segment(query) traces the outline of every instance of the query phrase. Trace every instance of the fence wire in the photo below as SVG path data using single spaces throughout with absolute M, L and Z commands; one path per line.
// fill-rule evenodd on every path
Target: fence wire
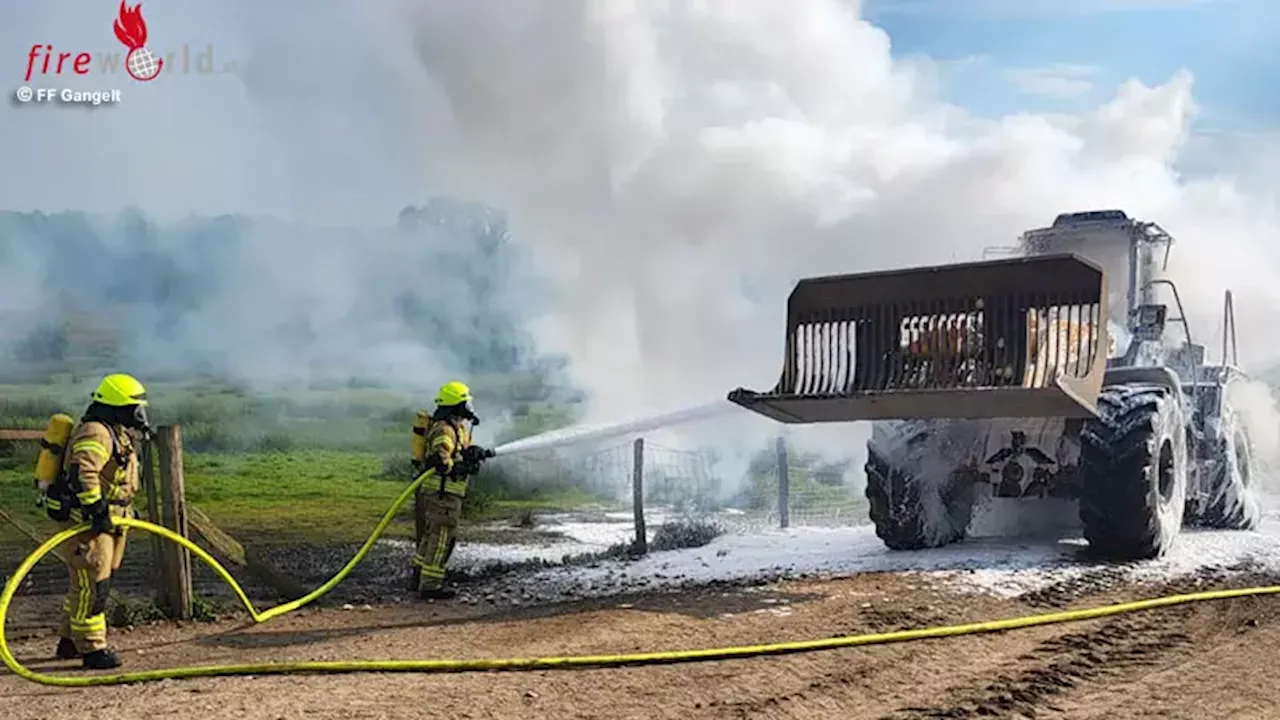
M 486 466 L 486 478 L 476 483 L 476 494 L 532 498 L 495 507 L 464 523 L 450 568 L 463 579 L 525 566 L 612 555 L 637 540 L 634 484 L 637 476 L 635 443 L 624 441 L 495 459 Z M 640 474 L 646 542 L 651 553 L 698 542 L 697 528 L 713 527 L 724 533 L 752 533 L 779 529 L 785 514 L 789 527 L 859 525 L 868 522 L 859 469 L 825 465 L 791 448 L 785 453 L 789 491 L 785 513 L 779 504 L 779 455 L 774 446 L 759 451 L 748 464 L 720 462 L 714 452 L 682 449 L 645 441 Z M 215 509 L 228 507 L 217 482 L 224 476 L 263 470 L 279 485 L 236 501 L 252 505 L 255 517 L 276 518 L 255 528 L 228 527 L 228 533 L 244 543 L 256 561 L 305 591 L 338 571 L 360 545 L 356 537 L 371 527 L 401 486 L 393 480 L 352 478 L 352 498 L 309 499 L 309 478 L 346 473 L 345 469 L 325 466 L 326 457 L 300 452 L 235 456 L 187 455 L 187 502 L 199 511 L 206 502 Z M 406 508 L 369 558 L 329 600 L 341 602 L 381 601 L 406 595 L 409 561 L 415 550 L 412 510 Z M 66 581 L 66 569 L 50 557 L 33 574 L 14 617 L 19 626 L 56 619 Z M 161 572 L 152 539 L 138 532 L 130 537 L 125 562 L 114 587 L 123 596 L 145 599 L 153 595 Z M 248 568 L 227 564 L 257 602 L 270 604 L 299 594 L 285 594 Z M 0 563 L 7 574 L 35 544 L 1 521 Z M 34 518 L 29 507 L 18 507 L 27 493 L 0 494 L 0 509 L 20 518 L 42 539 L 53 532 L 53 524 Z M 197 597 L 228 601 L 227 588 L 199 562 L 193 562 L 193 583 Z M 346 540 L 325 539 L 340 522 L 350 529 Z M 144 621 L 146 616 L 122 615 L 115 619 L 121 624 Z M 575 501 L 558 505 L 554 499 L 572 491 Z M 145 519 L 145 494 L 136 503 Z M 193 532 L 194 539 L 213 551 L 209 543 Z M 208 514 L 219 524 L 225 519 L 212 511 Z M 271 463 L 265 471 L 253 464 Z

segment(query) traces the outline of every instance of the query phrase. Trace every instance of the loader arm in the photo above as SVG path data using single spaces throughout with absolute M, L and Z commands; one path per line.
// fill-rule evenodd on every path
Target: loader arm
M 800 280 L 788 299 L 784 367 L 775 388 L 764 393 L 738 387 L 727 399 L 747 409 L 788 424 L 919 418 L 1094 417 L 1107 359 L 1105 271 L 1098 265 L 1075 254 L 1058 254 Z

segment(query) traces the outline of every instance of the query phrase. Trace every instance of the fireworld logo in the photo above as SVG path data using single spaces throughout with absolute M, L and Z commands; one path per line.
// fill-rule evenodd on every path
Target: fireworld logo
M 152 80 L 159 75 L 163 67 L 164 61 L 156 57 L 145 45 L 147 38 L 147 27 L 141 13 L 140 3 L 130 10 L 122 0 L 117 18 L 113 27 L 115 35 L 128 49 L 125 61 L 126 72 L 135 80 L 144 82 Z
M 146 47 L 148 29 L 141 11 L 141 2 L 131 8 L 122 0 L 113 27 L 115 36 L 128 50 L 124 64 L 127 74 L 136 81 L 147 82 L 159 77 L 165 62 Z M 32 45 L 29 53 L 27 69 L 24 80 L 29 82 L 33 74 L 46 75 L 62 75 L 67 64 L 72 72 L 79 75 L 89 74 L 92 57 L 88 52 L 59 52 L 55 54 L 53 46 L 49 44 L 41 45 Z

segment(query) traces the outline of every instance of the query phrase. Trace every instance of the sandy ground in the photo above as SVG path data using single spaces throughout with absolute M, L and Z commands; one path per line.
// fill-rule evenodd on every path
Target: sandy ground
M 310 675 L 199 679 L 91 689 L 48 689 L 9 675 L 0 676 L 0 717 L 17 719 L 169 717 L 187 711 L 201 718 L 745 718 L 1280 718 L 1280 669 L 1272 658 L 1280 640 L 1280 600 L 1265 597 L 1197 604 L 1107 619 L 987 635 L 726 662 L 672 666 L 521 673 Z M 714 589 L 624 597 L 515 611 L 439 603 L 304 611 L 246 630 L 229 623 L 150 626 L 112 635 L 130 669 L 257 661 L 519 656 L 601 653 L 746 644 L 998 618 L 1197 588 L 1275 582 L 1275 576 L 1236 577 L 1228 581 L 1201 578 L 1113 589 L 1065 585 L 1014 599 L 956 593 L 921 576 L 869 572 L 852 578 L 788 582 L 749 589 Z M 51 670 L 73 666 L 53 661 L 51 636 L 16 639 L 14 649 L 30 665 Z

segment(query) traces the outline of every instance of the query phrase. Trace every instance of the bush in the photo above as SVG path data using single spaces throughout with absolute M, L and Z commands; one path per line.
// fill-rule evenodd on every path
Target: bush
M 282 431 L 276 431 L 267 433 L 261 436 L 255 444 L 256 450 L 263 451 L 286 452 L 294 449 L 297 444 L 292 436 Z
M 114 627 L 120 627 L 139 626 L 164 621 L 167 615 L 153 602 L 130 597 L 126 597 L 113 605 L 109 618 L 110 624 Z
M 134 597 L 118 597 L 119 602 L 112 603 L 108 619 L 110 626 L 119 628 L 134 627 L 165 621 L 169 618 L 155 602 Z M 227 613 L 226 607 L 220 603 L 195 596 L 192 600 L 192 620 L 199 622 L 214 622 Z
M 191 452 L 206 453 L 228 452 L 239 449 L 240 442 L 224 425 L 205 422 L 197 422 L 182 426 L 183 448 Z
M 0 423 L 7 428 L 30 427 L 43 427 L 50 416 L 56 413 L 67 413 L 68 409 L 61 404 L 49 398 L 31 398 L 21 399 L 0 400 Z M 78 413 L 71 411 L 73 416 Z
M 28 471 L 33 473 L 40 446 L 34 443 L 24 442 L 10 442 L 0 441 L 0 470 L 31 469 Z
M 412 457 L 407 453 L 394 453 L 383 456 L 382 467 L 380 477 L 384 479 L 407 482 L 411 481 L 415 476 L 412 464 Z
M 684 520 L 664 523 L 656 530 L 652 541 L 648 544 L 651 550 L 659 551 L 701 547 L 706 545 L 724 532 L 722 528 L 716 524 L 708 521 L 698 520 Z
M 512 524 L 516 527 L 526 529 L 531 529 L 536 527 L 537 522 L 535 512 L 533 508 L 527 508 L 520 511 L 513 520 Z
M 478 487 L 473 487 L 468 490 L 463 502 L 462 515 L 463 519 L 476 519 L 485 517 L 492 509 L 498 499 L 494 494 Z

